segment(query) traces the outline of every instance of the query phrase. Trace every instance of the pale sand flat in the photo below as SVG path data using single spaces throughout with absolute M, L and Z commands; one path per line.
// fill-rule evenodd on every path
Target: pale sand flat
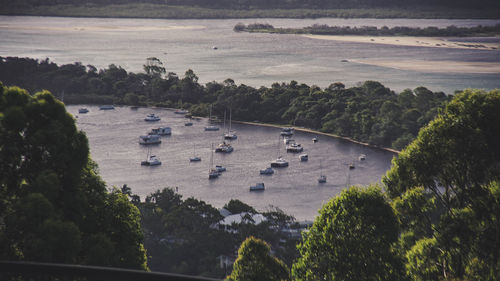
M 330 40 L 350 42 L 361 43 L 384 44 L 390 45 L 407 46 L 424 47 L 447 48 L 473 49 L 484 50 L 500 49 L 500 43 L 467 42 L 453 42 L 441 37 L 421 37 L 399 36 L 357 36 L 345 35 L 347 36 L 339 35 L 302 35 L 302 36 L 313 39 Z

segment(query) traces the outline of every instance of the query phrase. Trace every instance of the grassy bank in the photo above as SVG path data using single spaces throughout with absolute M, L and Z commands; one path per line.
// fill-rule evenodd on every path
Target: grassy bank
M 247 9 L 243 10 L 231 9 L 216 9 L 186 6 L 176 6 L 157 4 L 141 4 L 103 5 L 56 5 L 32 6 L 19 6 L 13 5 L 1 5 L 0 10 L 1 15 L 59 16 L 63 17 L 107 17 L 130 18 L 152 18 L 175 19 L 212 19 L 235 18 L 318 18 L 322 17 L 343 18 L 451 18 L 458 19 L 473 18 L 490 19 L 499 18 L 500 8 L 487 10 L 481 9 L 475 10 L 471 9 L 429 8 L 408 8 L 404 9 L 394 8 L 346 9 Z

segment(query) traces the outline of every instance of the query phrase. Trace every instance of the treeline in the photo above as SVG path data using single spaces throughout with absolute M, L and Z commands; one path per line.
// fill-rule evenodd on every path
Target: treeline
M 379 28 L 375 26 L 363 26 L 359 27 L 341 26 L 333 26 L 316 24 L 302 28 L 276 28 L 269 24 L 263 23 L 255 23 L 246 25 L 238 22 L 234 27 L 234 31 L 239 32 L 243 31 L 250 32 L 276 33 L 287 34 L 306 34 L 329 35 L 355 35 L 378 36 L 402 36 L 453 37 L 480 36 L 495 36 L 500 34 L 500 23 L 493 26 L 483 26 L 479 25 L 475 27 L 463 27 L 449 26 L 445 28 L 440 28 L 431 26 L 423 28 L 417 27 L 396 26 L 391 28 L 384 26 Z
M 148 265 L 152 271 L 158 271 L 191 275 L 198 275 L 221 278 L 232 271 L 230 266 L 221 266 L 221 261 L 234 260 L 236 250 L 246 238 L 252 236 L 261 239 L 273 247 L 275 256 L 285 261 L 287 266 L 291 266 L 298 254 L 296 247 L 300 237 L 291 240 L 281 229 L 299 226 L 293 217 L 285 214 L 278 208 L 271 208 L 267 211 L 260 213 L 250 206 L 238 200 L 231 199 L 224 207 L 225 211 L 235 215 L 241 215 L 241 222 L 235 222 L 230 226 L 230 230 L 224 229 L 220 223 L 225 218 L 215 207 L 192 197 L 185 199 L 172 188 L 166 188 L 153 192 L 142 201 L 132 193 L 130 187 L 124 186 L 121 191 L 127 195 L 140 211 L 143 231 L 145 236 L 144 244 L 148 254 Z M 266 219 L 261 222 L 255 222 L 251 217 L 257 214 Z
M 343 0 L 276 0 L 272 1 L 256 0 L 241 0 L 237 1 L 225 0 L 90 0 L 85 1 L 86 5 L 111 5 L 142 4 L 146 3 L 151 4 L 182 6 L 194 6 L 214 8 L 249 9 L 253 8 L 274 9 L 309 8 L 315 9 L 334 8 L 364 8 L 387 7 L 460 7 L 479 8 L 498 7 L 498 2 L 494 0 L 482 0 L 473 2 L 462 0 L 457 1 L 445 0 L 431 1 L 433 0 L 406 0 L 402 1 L 390 0 L 359 0 L 355 1 Z M 29 7 L 34 7 L 44 5 L 81 5 L 81 1 L 75 0 L 47 0 L 43 1 L 35 0 L 19 0 L 14 3 L 8 3 L 8 5 L 13 5 Z
M 398 94 L 385 87 L 380 82 L 368 81 L 354 87 L 346 88 L 344 84 L 337 82 L 324 89 L 317 86 L 310 86 L 293 81 L 289 83 L 275 83 L 270 87 L 255 88 L 242 84 L 237 86 L 231 78 L 221 82 L 210 82 L 202 86 L 193 71 L 189 69 L 182 78 L 171 72 L 167 74 L 161 62 L 155 58 L 149 58 L 144 66 L 146 73 L 131 73 L 115 65 L 99 70 L 90 65 L 85 66 L 80 63 L 69 64 L 58 66 L 47 59 L 39 61 L 35 59 L 9 57 L 0 59 L 0 80 L 9 85 L 19 85 L 34 92 L 43 89 L 49 90 L 67 103 L 80 104 L 84 103 L 142 105 L 183 108 L 198 116 L 207 116 L 212 104 L 214 114 L 221 116 L 227 108 L 232 108 L 233 119 L 243 121 L 253 121 L 300 126 L 348 137 L 376 145 L 401 149 L 417 135 L 419 129 L 435 117 L 438 112 L 452 97 L 440 92 L 433 92 L 423 87 L 419 87 L 413 90 L 408 89 Z

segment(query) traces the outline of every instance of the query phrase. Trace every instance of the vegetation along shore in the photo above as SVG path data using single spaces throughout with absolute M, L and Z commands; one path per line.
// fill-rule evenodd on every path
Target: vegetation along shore
M 279 5 L 279 1 L 263 2 L 259 5 L 245 6 L 234 6 L 237 2 L 227 3 L 223 5 L 191 5 L 185 2 L 177 4 L 162 4 L 145 1 L 140 3 L 129 1 L 108 1 L 104 4 L 97 1 L 88 1 L 84 4 L 70 0 L 58 1 L 54 4 L 42 3 L 26 0 L 21 1 L 11 1 L 0 6 L 0 15 L 56 16 L 61 17 L 102 17 L 125 18 L 152 18 L 175 19 L 213 19 L 236 18 L 320 18 L 324 17 L 337 18 L 423 18 L 432 19 L 436 18 L 459 19 L 497 19 L 500 12 L 500 8 L 494 0 L 487 10 L 480 7 L 468 7 L 453 5 L 448 7 L 444 5 L 422 5 L 418 3 L 403 9 L 400 5 L 367 7 L 368 5 L 347 6 L 334 4 L 327 6 L 304 4 L 289 5 L 283 4 Z M 274 6 L 266 7 L 266 3 Z
M 404 36 L 427 37 L 490 37 L 500 35 L 500 23 L 493 26 L 458 27 L 454 26 L 449 26 L 444 28 L 432 27 L 432 26 L 423 28 L 419 27 L 414 27 L 400 26 L 390 27 L 384 26 L 379 28 L 375 26 L 362 26 L 358 27 L 342 26 L 334 26 L 315 24 L 311 26 L 300 28 L 276 28 L 270 24 L 262 23 L 255 23 L 246 25 L 242 23 L 239 23 L 234 26 L 234 31 L 241 32 L 254 32 L 269 33 L 292 34 L 334 35 L 348 35 L 371 36 Z
M 416 137 L 419 129 L 431 121 L 452 97 L 442 92 L 433 92 L 424 87 L 409 89 L 397 94 L 377 81 L 366 81 L 356 86 L 348 88 L 340 82 L 335 82 L 323 89 L 314 85 L 310 86 L 293 81 L 286 83 L 275 83 L 270 87 L 255 88 L 243 84 L 238 85 L 231 79 L 227 79 L 223 82 L 210 82 L 204 85 L 198 84 L 198 78 L 192 70 L 187 70 L 183 77 L 171 72 L 167 74 L 160 60 L 156 58 L 148 58 L 144 66 L 145 73 L 131 73 L 116 65 L 100 70 L 90 65 L 85 66 L 80 63 L 58 65 L 49 61 L 12 57 L 0 57 L 0 77 L 6 85 L 19 85 L 31 91 L 47 89 L 61 97 L 64 93 L 64 102 L 71 104 L 117 104 L 183 108 L 198 116 L 208 116 L 211 106 L 215 115 L 222 116 L 225 109 L 231 108 L 233 119 L 241 121 L 287 124 L 341 136 L 372 145 L 400 150 Z
M 383 186 L 349 187 L 323 204 L 314 222 L 301 224 L 277 208 L 260 213 L 239 200 L 231 200 L 220 210 L 193 197 L 184 199 L 172 188 L 158 189 L 142 200 L 127 186 L 108 188 L 100 177 L 98 167 L 90 158 L 88 141 L 62 103 L 46 90 L 32 94 L 15 86 L 9 87 L 0 83 L 0 221 L 0 260 L 8 260 L 89 265 L 158 271 L 221 278 L 234 281 L 257 280 L 496 280 L 500 273 L 499 243 L 500 185 L 499 158 L 500 91 L 463 90 L 448 101 L 441 111 L 393 161 L 393 165 L 382 180 Z M 0 272 L 1 280 L 19 280 L 19 275 Z M 372 94 L 385 95 L 382 87 Z M 336 94 L 355 94 L 355 90 Z

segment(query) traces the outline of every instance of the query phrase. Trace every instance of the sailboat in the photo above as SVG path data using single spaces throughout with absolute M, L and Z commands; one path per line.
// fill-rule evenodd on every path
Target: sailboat
M 205 131 L 218 131 L 219 129 L 219 127 L 213 125 L 209 125 L 204 128 Z M 210 106 L 209 117 L 209 122 L 213 121 L 212 120 L 212 105 Z
M 151 155 L 151 149 L 149 146 L 146 160 L 142 161 L 141 160 L 141 165 L 150 166 L 152 166 L 161 165 L 161 161 L 154 155 Z
M 234 140 L 237 139 L 237 135 L 231 130 L 232 116 L 232 111 L 230 108 L 229 121 L 229 127 L 228 132 L 224 134 L 224 139 Z
M 190 157 L 190 162 L 196 162 L 201 161 L 201 157 L 197 156 L 195 150 L 195 145 L 193 145 L 193 157 Z
M 322 163 L 320 160 L 320 175 L 318 179 L 318 183 L 326 183 L 327 178 L 326 175 L 323 174 L 322 167 Z
M 213 153 L 214 149 L 213 148 L 213 143 L 211 146 L 211 154 L 209 170 L 209 179 L 214 179 L 219 177 L 220 173 L 214 168 L 213 167 Z
M 271 162 L 271 167 L 278 167 L 276 168 L 284 167 L 288 167 L 289 163 L 284 159 L 280 156 L 280 150 L 279 152 L 280 147 L 281 137 L 279 137 L 278 146 L 277 155 L 277 159 Z
M 224 136 L 223 134 L 222 142 L 216 147 L 215 152 L 229 153 L 233 151 L 234 150 L 230 143 L 227 143 L 224 138 Z M 224 128 L 225 126 L 225 119 L 226 113 L 224 113 Z

